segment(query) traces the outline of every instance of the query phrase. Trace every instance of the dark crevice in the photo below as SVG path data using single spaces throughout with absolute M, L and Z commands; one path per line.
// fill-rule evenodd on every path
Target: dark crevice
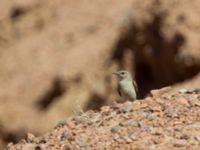
M 45 110 L 49 108 L 53 103 L 54 102 L 60 99 L 58 98 L 61 97 L 66 91 L 66 86 L 64 86 L 63 82 L 64 81 L 59 78 L 55 78 L 52 84 L 52 85 L 46 93 L 37 101 L 37 105 L 41 110 Z
M 125 68 L 123 60 L 124 60 L 125 54 L 127 50 L 132 50 L 132 54 L 134 59 L 132 65 L 136 80 L 138 84 L 139 90 L 139 98 L 143 98 L 148 94 L 151 89 L 159 88 L 183 81 L 196 75 L 200 70 L 200 65 L 194 65 L 189 67 L 185 65 L 184 61 L 177 61 L 177 56 L 181 48 L 184 44 L 186 42 L 183 34 L 175 31 L 173 37 L 170 41 L 165 38 L 162 32 L 163 23 L 166 13 L 160 13 L 158 14 L 154 14 L 154 19 L 150 22 L 142 27 L 135 26 L 134 22 L 130 25 L 126 32 L 123 32 L 118 42 L 116 43 L 111 59 L 112 60 L 118 63 L 120 68 Z
M 138 98 L 142 97 L 143 95 L 147 93 L 150 88 L 152 88 L 154 81 L 151 69 L 149 65 L 147 64 L 139 64 L 141 65 L 137 65 L 136 68 L 136 73 L 135 78 L 137 82 L 138 86 L 139 89 L 137 89 L 141 92 L 138 93 Z

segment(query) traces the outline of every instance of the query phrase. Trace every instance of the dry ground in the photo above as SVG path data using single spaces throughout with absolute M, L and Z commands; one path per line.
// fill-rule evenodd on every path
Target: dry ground
M 25 140 L 21 140 L 18 144 L 14 145 L 10 143 L 7 149 L 10 150 L 104 150 L 130 150 L 181 150 L 190 150 L 188 149 L 196 150 L 200 149 L 200 89 L 189 90 L 183 89 L 176 92 L 168 93 L 171 89 L 168 87 L 163 89 L 151 91 L 151 96 L 144 99 L 133 102 L 119 103 L 115 103 L 110 106 L 103 106 L 100 111 L 88 111 L 79 115 L 68 118 L 59 123 L 52 132 L 40 137 L 36 137 L 32 134 L 27 134 L 27 138 Z

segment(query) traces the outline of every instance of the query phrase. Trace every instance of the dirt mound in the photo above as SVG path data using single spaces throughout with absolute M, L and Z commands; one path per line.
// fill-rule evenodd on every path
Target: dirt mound
M 200 89 L 190 90 L 183 90 L 169 94 L 170 88 L 163 88 L 165 89 L 151 91 L 152 96 L 146 98 L 140 101 L 128 102 L 121 104 L 116 103 L 111 106 L 103 106 L 100 111 L 89 111 L 78 116 L 71 117 L 66 120 L 59 123 L 52 132 L 40 137 L 36 137 L 29 133 L 26 140 L 21 140 L 17 145 L 9 144 L 8 150 L 18 150 L 16 149 L 25 150 L 34 150 L 39 149 L 41 150 L 58 149 L 62 150 L 67 149 L 74 149 L 72 150 L 81 149 L 135 149 L 161 149 L 165 150 L 170 149 L 200 149 L 200 125 L 199 121 L 200 111 L 199 113 L 200 105 Z

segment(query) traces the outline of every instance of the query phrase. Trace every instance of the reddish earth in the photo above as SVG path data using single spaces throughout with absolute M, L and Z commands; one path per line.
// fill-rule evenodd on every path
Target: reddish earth
M 14 145 L 11 142 L 6 149 L 10 150 L 77 150 L 81 149 L 94 150 L 109 150 L 113 149 L 118 150 L 141 150 L 156 150 L 158 149 L 167 150 L 171 149 L 176 150 L 186 150 L 191 149 L 196 150 L 200 149 L 200 89 L 188 90 L 182 89 L 177 92 L 173 92 L 169 95 L 170 87 L 159 90 L 151 91 L 151 96 L 144 99 L 133 102 L 120 103 L 115 103 L 110 106 L 105 106 L 100 109 L 100 111 L 88 111 L 79 115 L 70 117 L 60 122 L 52 132 L 40 137 L 36 137 L 28 132 L 26 140 L 21 140 L 18 144 Z
M 169 0 L 165 1 L 157 0 L 149 0 L 147 1 L 135 0 L 118 1 L 114 0 L 97 0 L 93 1 L 85 0 L 58 0 L 54 1 L 44 0 L 18 0 L 14 1 L 0 0 L 0 86 L 0 150 L 10 142 L 16 142 L 25 137 L 28 131 L 38 136 L 50 131 L 61 119 L 78 113 L 80 109 L 87 110 L 93 109 L 97 110 L 102 106 L 110 104 L 114 101 L 119 98 L 116 91 L 116 80 L 111 74 L 112 72 L 123 68 L 130 70 L 135 77 L 139 87 L 139 93 L 138 98 L 142 99 L 149 95 L 150 90 L 164 87 L 165 86 L 171 86 L 174 91 L 181 89 L 199 88 L 200 82 L 200 40 L 200 4 L 199 0 Z

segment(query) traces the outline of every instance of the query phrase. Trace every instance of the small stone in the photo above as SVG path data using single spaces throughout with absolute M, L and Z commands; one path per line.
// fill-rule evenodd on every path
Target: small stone
M 75 121 L 68 121 L 66 122 L 67 126 L 71 129 L 74 129 L 76 126 L 74 122 Z
M 182 98 L 176 100 L 181 104 L 185 106 L 190 106 L 190 105 L 186 99 Z
M 68 132 L 66 131 L 64 131 L 61 136 L 61 141 L 67 140 L 68 138 Z
M 118 112 L 115 111 L 111 112 L 110 116 L 113 117 L 114 117 L 118 114 L 116 113 Z
M 45 139 L 42 139 L 38 142 L 41 144 L 43 144 L 47 142 Z
M 138 121 L 137 123 L 137 127 L 141 128 L 145 125 L 140 121 Z
M 200 143 L 200 135 L 196 136 L 195 135 L 195 140 L 198 141 L 199 145 Z
M 149 147 L 149 150 L 157 150 L 158 149 L 155 144 L 151 144 Z
M 8 146 L 9 150 L 18 150 L 13 146 L 9 147 Z
M 127 120 L 128 120 L 132 117 L 128 114 L 129 113 L 125 114 L 124 113 L 123 118 L 125 118 Z
M 113 138 L 115 139 L 113 140 L 118 140 L 120 138 L 118 134 L 115 134 Z
M 14 145 L 13 142 L 9 142 L 11 143 L 8 143 L 7 147 L 9 148 L 10 147 Z
M 189 127 L 187 128 L 192 129 L 200 130 L 200 123 L 194 123 L 190 125 L 189 126 Z
M 154 127 L 150 128 L 150 133 L 154 135 L 162 135 L 162 130 L 159 128 L 152 128 Z
M 141 101 L 135 101 L 133 106 L 132 107 L 132 108 L 134 111 L 139 110 L 143 108 L 144 108 L 148 107 L 148 103 L 147 103 L 144 101 L 139 102 Z
M 200 88 L 196 88 L 195 90 L 194 88 L 194 92 L 197 94 L 199 94 L 200 92 Z
M 138 127 L 138 122 L 134 120 L 129 120 L 125 121 L 119 124 L 123 124 L 121 125 L 125 126 Z
M 118 131 L 122 128 L 121 127 L 119 124 L 114 126 L 109 130 L 113 133 L 119 132 Z
M 200 101 L 195 101 L 194 104 L 194 106 L 198 106 L 199 108 L 200 104 Z
M 195 90 L 187 89 L 180 89 L 178 92 L 182 94 L 192 94 L 194 91 Z
M 180 89 L 178 92 L 182 94 L 185 94 L 187 91 L 187 89 Z
M 138 140 L 137 139 L 137 137 L 133 134 L 129 135 L 129 137 L 134 141 Z
M 62 134 L 61 139 L 62 141 L 67 140 L 71 141 L 75 139 L 74 138 L 73 134 L 69 131 L 70 132 L 64 131 Z
M 26 140 L 24 139 L 23 139 L 18 143 L 22 144 L 26 144 Z
M 124 112 L 122 113 L 127 113 L 132 111 L 133 109 L 132 105 L 125 105 L 122 111 Z
M 27 143 L 29 144 L 25 144 L 21 150 L 39 150 L 35 148 L 35 144 L 33 144 Z
M 27 133 L 27 142 L 34 142 L 35 138 L 36 137 L 32 134 L 31 133 Z
M 71 150 L 69 146 L 65 145 L 64 145 L 62 149 L 63 150 Z
M 152 121 L 156 119 L 157 117 L 157 115 L 155 114 L 149 114 L 145 117 L 150 121 Z
M 176 147 L 182 147 L 186 146 L 187 142 L 187 140 L 180 140 L 176 139 L 174 140 L 173 141 L 173 145 Z
M 124 136 L 124 140 L 128 143 L 132 143 L 133 141 L 130 137 L 126 136 L 125 138 Z
M 65 125 L 68 121 L 73 121 L 71 120 L 75 119 L 75 116 L 71 116 L 69 117 L 68 117 L 60 121 L 59 122 L 56 126 L 55 128 L 61 127 Z
M 156 90 L 151 90 L 150 92 L 152 96 L 160 95 L 159 94 L 159 89 L 154 89 Z
M 181 135 L 180 139 L 184 139 L 187 140 L 191 137 L 187 134 L 182 134 L 184 135 Z
M 86 140 L 83 138 L 78 138 L 77 143 L 81 148 L 86 148 L 87 146 Z
M 110 111 L 110 106 L 104 106 L 102 107 L 101 108 L 102 113 L 103 112 L 107 112 Z

